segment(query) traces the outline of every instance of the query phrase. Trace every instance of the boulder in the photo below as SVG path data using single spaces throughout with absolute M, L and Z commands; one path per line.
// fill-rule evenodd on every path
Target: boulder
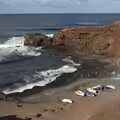
M 69 28 L 58 31 L 53 37 L 52 40 L 52 46 L 61 47 L 62 49 L 64 48 L 71 53 L 81 54 L 98 55 L 115 56 L 119 56 L 120 54 L 120 23 L 119 21 L 114 23 L 113 24 L 102 27 L 83 27 Z
M 34 47 L 41 46 L 46 46 L 51 43 L 50 42 L 51 39 L 43 34 L 37 33 L 33 34 L 25 34 L 24 37 L 25 38 L 24 45 L 31 46 L 36 46 Z

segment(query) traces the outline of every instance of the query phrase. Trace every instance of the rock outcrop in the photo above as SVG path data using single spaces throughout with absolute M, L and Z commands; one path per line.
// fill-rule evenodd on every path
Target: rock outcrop
M 51 47 L 59 49 L 59 47 L 62 51 L 66 50 L 69 53 L 81 54 L 96 55 L 115 56 L 119 56 L 120 54 L 120 23 L 119 21 L 114 23 L 113 24 L 102 27 L 80 27 L 63 29 L 59 31 L 56 33 L 55 34 L 52 39 L 42 34 L 27 34 L 23 37 L 25 37 L 25 41 L 24 43 L 25 45 L 34 46 L 44 46 Z
M 120 55 L 120 22 L 116 22 L 112 24 L 107 26 L 101 27 L 82 27 L 74 28 L 64 29 L 60 31 L 57 32 L 53 37 L 52 42 L 52 46 L 54 46 L 64 48 L 70 52 L 76 53 L 79 54 L 84 54 L 99 55 L 116 56 Z
M 46 45 L 50 44 L 50 38 L 44 35 L 45 34 L 36 33 L 34 34 L 28 34 L 24 35 L 25 41 L 24 40 L 24 45 L 31 46 L 37 46 L 35 47 L 40 46 L 48 46 Z

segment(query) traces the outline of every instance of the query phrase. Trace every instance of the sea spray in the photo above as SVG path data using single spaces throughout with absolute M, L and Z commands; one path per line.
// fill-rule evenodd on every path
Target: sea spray
M 8 61 L 7 59 L 9 55 L 9 58 L 12 58 L 12 60 L 17 57 L 14 56 L 25 56 L 23 57 L 28 56 L 37 56 L 41 55 L 41 47 L 36 48 L 32 47 L 24 46 L 24 37 L 13 37 L 11 38 L 10 38 L 5 42 L 2 44 L 0 44 L 0 62 L 4 61 Z M 14 58 L 11 57 L 13 56 Z
M 51 38 L 52 38 L 54 34 L 46 34 L 46 36 L 50 37 Z
M 52 69 L 44 71 L 38 72 L 40 71 L 35 71 L 37 72 L 30 77 L 27 77 L 27 80 L 24 80 L 27 82 L 24 84 L 18 84 L 16 83 L 11 86 L 11 88 L 9 85 L 9 88 L 5 88 L 3 91 L 4 94 L 9 94 L 19 92 L 23 92 L 28 89 L 31 89 L 36 86 L 44 86 L 52 82 L 62 75 L 62 74 L 67 73 L 65 74 L 70 73 L 72 73 L 78 71 L 76 70 L 78 69 L 73 66 L 67 65 L 65 65 L 57 69 Z
M 75 63 L 72 59 L 68 57 L 68 58 L 63 59 L 64 62 L 67 62 L 67 65 L 64 65 L 59 68 L 55 69 L 44 70 L 40 71 L 38 70 L 36 71 L 32 74 L 28 76 L 26 75 L 24 75 L 23 80 L 22 78 L 21 82 L 17 82 L 17 81 L 11 84 L 11 85 L 4 88 L 3 89 L 3 93 L 5 94 L 9 94 L 19 92 L 24 92 L 26 90 L 31 89 L 36 86 L 44 86 L 48 84 L 49 84 L 54 81 L 63 74 L 65 74 L 72 73 L 77 71 L 77 66 L 80 66 L 80 64 Z M 34 47 L 24 46 L 24 37 L 13 37 L 9 39 L 7 39 L 9 40 L 0 45 L 0 49 L 5 52 L 4 57 L 7 58 L 9 56 L 14 55 L 15 58 L 15 55 L 24 56 L 37 56 L 41 55 L 41 47 L 37 47 L 37 48 Z M 53 34 L 47 34 L 47 36 L 52 37 L 53 37 Z M 1 56 L 2 52 L 0 55 Z
M 73 61 L 71 56 L 69 56 L 63 59 L 62 60 L 62 61 L 72 64 L 74 66 L 80 66 L 82 64 L 76 63 Z

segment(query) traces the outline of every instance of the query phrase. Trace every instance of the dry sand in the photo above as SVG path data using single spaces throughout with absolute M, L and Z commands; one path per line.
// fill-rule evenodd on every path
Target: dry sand
M 117 89 L 115 90 L 108 90 L 101 92 L 99 96 L 95 97 L 85 97 L 77 96 L 75 95 L 73 90 L 69 91 L 68 90 L 68 94 L 67 98 L 71 98 L 74 102 L 73 104 L 66 104 L 62 103 L 56 99 L 45 102 L 38 103 L 34 104 L 26 103 L 22 103 L 22 107 L 17 107 L 18 102 L 10 102 L 0 101 L 0 116 L 12 115 L 16 115 L 21 118 L 28 117 L 32 118 L 34 120 L 118 120 L 120 117 L 120 93 L 119 94 L 120 88 L 120 83 L 119 81 L 105 80 L 99 80 L 96 84 L 96 80 L 92 80 L 92 82 L 81 83 L 81 86 L 79 87 L 86 86 L 90 86 L 95 85 L 99 83 L 109 83 L 115 85 Z M 38 117 L 35 116 L 39 113 L 41 115 Z

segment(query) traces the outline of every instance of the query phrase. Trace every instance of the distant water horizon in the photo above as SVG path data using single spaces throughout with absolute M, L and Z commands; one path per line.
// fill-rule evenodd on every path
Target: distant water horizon
M 37 32 L 39 33 L 50 34 L 54 33 L 59 30 L 65 28 L 73 27 L 86 26 L 103 26 L 109 24 L 110 24 L 113 22 L 120 20 L 120 14 L 83 14 L 66 14 L 68 13 L 62 14 L 51 14 L 39 14 L 35 13 L 37 14 L 0 14 L 0 36 L 4 38 L 4 37 L 8 36 L 9 37 L 23 35 L 27 33 L 33 33 Z M 1 42 L 1 38 L 0 40 Z
M 36 14 L 40 14 L 38 15 L 43 14 L 80 14 L 78 15 L 83 14 L 97 14 L 95 15 L 100 14 L 120 14 L 118 11 L 118 13 L 116 12 L 117 13 L 112 12 L 114 13 L 110 12 L 112 13 L 108 12 L 109 13 L 105 12 L 101 13 L 102 12 L 94 13 L 95 12 L 91 13 L 79 13 L 75 12 L 77 13 L 74 13 L 70 12 L 72 13 L 67 12 L 63 13 L 62 12 L 54 13 L 50 12 L 52 13 L 46 13 L 48 12 L 45 13 L 0 13 L 1 16 L 1 14 L 5 14 L 9 15 L 10 14 L 10 15 L 14 14 L 18 15 L 23 14 L 21 15 L 26 14 L 24 15 L 29 14 L 33 14 L 31 15 Z

